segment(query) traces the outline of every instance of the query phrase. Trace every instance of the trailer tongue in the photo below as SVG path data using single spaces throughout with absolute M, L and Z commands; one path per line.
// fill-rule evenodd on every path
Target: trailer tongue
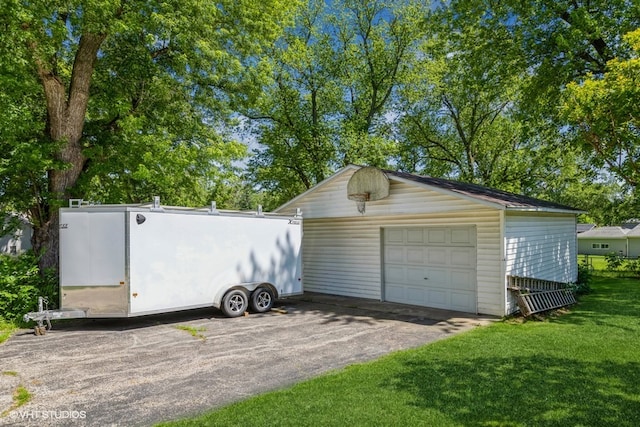
M 213 202 L 209 209 L 162 207 L 157 197 L 151 205 L 85 205 L 80 201 L 72 200 L 69 208 L 60 208 L 60 310 L 47 310 L 47 300 L 40 299 L 38 311 L 25 314 L 24 319 L 37 321 L 36 334 L 42 334 L 54 319 L 131 317 L 211 306 L 221 309 L 224 314 L 231 317 L 241 316 L 249 308 L 255 312 L 269 312 L 276 298 L 302 294 L 302 218 L 299 211 L 290 216 L 263 213 L 260 208 L 255 212 L 226 211 L 218 210 Z

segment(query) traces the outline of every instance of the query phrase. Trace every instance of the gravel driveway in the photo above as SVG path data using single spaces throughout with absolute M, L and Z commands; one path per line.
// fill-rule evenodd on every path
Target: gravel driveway
M 267 391 L 277 389 L 353 363 L 371 360 L 393 351 L 415 347 L 492 321 L 488 318 L 358 299 L 305 294 L 305 296 L 279 302 L 276 306 L 285 310 L 230 319 L 211 309 L 140 318 L 59 322 L 45 336 L 37 337 L 30 331 L 21 331 L 0 347 L 0 425 L 146 426 L 161 421 L 186 417 Z M 33 395 L 31 401 L 17 409 L 11 410 L 13 393 L 21 385 Z

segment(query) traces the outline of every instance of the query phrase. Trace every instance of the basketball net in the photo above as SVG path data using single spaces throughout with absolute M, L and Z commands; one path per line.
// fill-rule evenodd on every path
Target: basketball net
M 351 200 L 355 201 L 358 211 L 361 215 L 365 213 L 365 204 L 368 199 L 369 201 L 369 193 L 355 193 L 353 194 L 349 194 L 348 197 Z

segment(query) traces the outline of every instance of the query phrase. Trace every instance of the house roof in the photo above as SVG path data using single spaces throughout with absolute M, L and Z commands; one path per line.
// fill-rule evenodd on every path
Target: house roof
M 608 238 L 612 239 L 619 238 L 626 238 L 630 230 L 619 226 L 605 226 L 601 227 L 595 227 L 578 235 L 579 238 Z
M 577 233 L 582 233 L 590 230 L 594 228 L 595 226 L 595 224 L 582 224 L 578 223 L 576 229 L 577 227 Z
M 499 205 L 510 210 L 531 210 L 554 211 L 566 211 L 577 214 L 583 211 L 569 206 L 534 198 L 507 192 L 475 184 L 466 183 L 455 181 L 388 170 L 383 170 L 390 178 L 395 177 L 404 180 L 414 182 L 441 189 L 470 198 Z
M 626 237 L 640 237 L 640 224 L 638 224 L 636 223 L 634 227 L 629 229 L 628 230 L 626 235 L 628 236 Z
M 382 170 L 391 181 L 397 181 L 420 186 L 453 196 L 463 198 L 501 209 L 510 210 L 553 212 L 576 214 L 584 212 L 569 206 L 507 192 L 478 185 L 431 177 L 389 170 Z M 362 166 L 354 165 L 348 165 L 330 177 L 276 209 L 276 211 L 280 211 L 306 195 L 327 184 L 348 171 L 362 168 Z

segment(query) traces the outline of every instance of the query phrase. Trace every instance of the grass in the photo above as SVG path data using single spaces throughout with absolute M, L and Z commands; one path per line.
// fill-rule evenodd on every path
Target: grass
M 14 410 L 20 407 L 30 401 L 32 397 L 32 395 L 24 386 L 20 385 L 13 391 L 13 402 L 11 406 L 7 409 L 4 412 L 0 413 L 0 418 L 4 417 Z
M 640 280 L 594 276 L 591 292 L 566 314 L 548 317 L 545 321 L 523 321 L 507 320 L 413 350 L 395 353 L 371 363 L 355 365 L 295 386 L 240 402 L 193 419 L 161 424 L 165 426 L 382 426 L 399 425 L 432 426 L 636 426 L 640 425 Z
M 0 318 L 0 344 L 4 342 L 12 335 L 15 330 L 17 330 L 17 326 L 12 323 L 5 320 L 1 317 Z
M 607 271 L 608 268 L 605 257 L 600 255 L 578 255 L 578 263 L 583 266 L 586 262 L 591 268 L 591 270 L 602 272 Z
M 200 332 L 206 331 L 206 328 L 204 327 L 195 328 L 195 327 L 183 325 L 179 325 L 175 328 L 181 330 L 188 332 L 192 337 L 204 340 L 207 338 L 202 334 Z

